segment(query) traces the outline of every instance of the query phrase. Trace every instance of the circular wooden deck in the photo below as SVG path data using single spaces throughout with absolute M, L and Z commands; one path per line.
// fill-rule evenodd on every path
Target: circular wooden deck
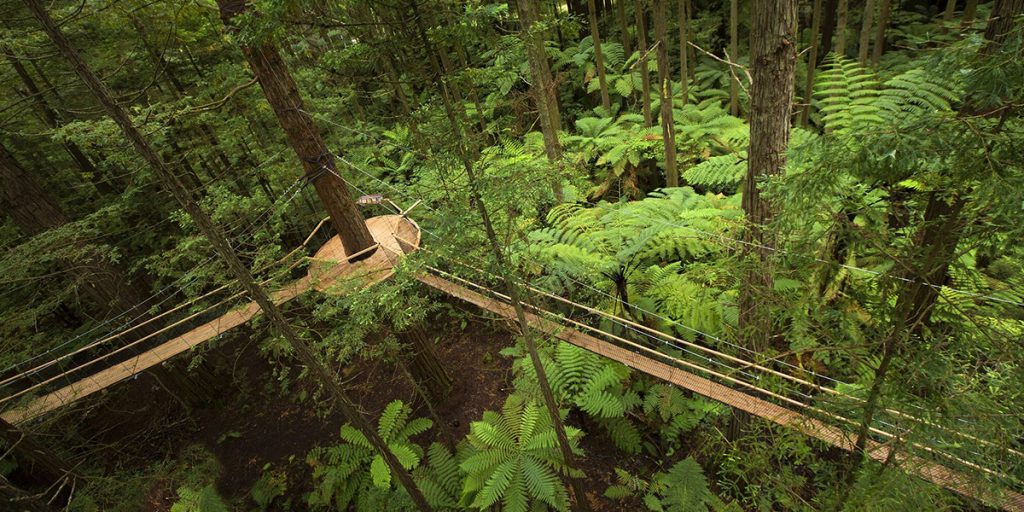
M 309 278 L 312 285 L 318 291 L 335 294 L 343 294 L 357 288 L 361 288 L 388 278 L 393 274 L 393 269 L 400 257 L 418 249 L 421 234 L 419 226 L 411 219 L 398 215 L 384 215 L 367 219 L 366 224 L 372 236 L 379 246 L 370 257 L 353 263 L 348 261 L 350 256 L 343 247 L 338 236 L 331 237 L 315 254 L 310 265 Z

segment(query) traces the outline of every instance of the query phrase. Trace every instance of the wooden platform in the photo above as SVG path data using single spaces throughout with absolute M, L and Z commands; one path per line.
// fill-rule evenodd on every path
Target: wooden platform
M 749 395 L 655 359 L 624 348 L 531 313 L 526 313 L 528 322 L 534 329 L 572 344 L 693 392 L 780 425 L 795 429 L 830 445 L 849 451 L 854 450 L 854 440 L 843 430 L 779 405 Z M 1024 495 L 1011 491 L 996 495 L 976 485 L 965 475 L 935 462 L 898 450 L 893 455 L 893 463 L 903 471 L 964 495 L 1012 511 L 1024 511 Z M 431 287 L 513 321 L 517 318 L 513 306 L 491 298 L 435 275 L 425 274 L 417 279 Z M 867 451 L 870 457 L 881 462 L 890 458 L 891 446 L 869 440 Z
M 337 293 L 373 285 L 393 275 L 393 266 L 399 257 L 418 248 L 420 233 L 418 225 L 410 219 L 395 214 L 368 218 L 367 225 L 379 246 L 370 257 L 354 263 L 348 263 L 346 254 L 337 236 L 330 239 L 315 255 L 308 275 L 285 285 L 270 294 L 275 304 L 283 304 L 312 289 Z M 260 308 L 254 303 L 248 303 L 170 340 L 129 360 L 113 365 L 37 398 L 25 405 L 7 410 L 0 415 L 6 421 L 13 424 L 26 422 L 93 394 L 140 373 L 250 320 L 260 313 Z M 400 242 L 395 238 L 396 234 L 410 243 Z

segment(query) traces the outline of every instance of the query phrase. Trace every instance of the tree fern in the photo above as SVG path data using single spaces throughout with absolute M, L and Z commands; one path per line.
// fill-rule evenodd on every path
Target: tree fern
M 622 499 L 638 495 L 649 510 L 659 512 L 706 512 L 710 509 L 721 510 L 726 508 L 720 499 L 711 492 L 707 480 L 700 465 L 690 457 L 675 463 L 668 472 L 656 472 L 648 482 L 619 468 L 615 469 L 617 483 L 609 487 L 605 492 L 606 496 L 613 499 Z
M 390 468 L 361 432 L 347 424 L 340 429 L 341 444 L 326 448 L 316 448 L 307 455 L 307 462 L 313 469 L 313 477 L 317 485 L 308 500 L 312 508 L 321 508 L 333 504 L 340 509 L 344 509 L 351 503 L 356 503 L 359 510 L 365 507 L 360 502 L 375 502 L 392 500 L 398 503 L 404 503 L 399 493 L 394 492 Z M 424 432 L 432 426 L 432 421 L 425 418 L 417 418 L 410 420 L 411 408 L 399 399 L 388 404 L 378 421 L 378 433 L 404 468 L 411 470 L 419 466 L 423 456 L 423 449 L 411 441 L 411 437 Z
M 197 489 L 193 489 L 189 487 L 182 487 L 177 490 L 178 500 L 175 504 L 171 506 L 171 512 L 227 512 L 230 510 L 217 492 L 213 484 Z
M 524 512 L 542 504 L 561 511 L 568 510 L 568 497 L 559 475 L 566 475 L 567 468 L 562 461 L 554 429 L 545 411 L 533 402 L 514 395 L 508 398 L 501 413 L 486 411 L 481 421 L 471 423 L 468 439 L 469 447 L 460 467 L 467 475 L 463 486 L 461 505 L 482 510 L 502 504 L 502 509 L 509 512 Z M 577 442 L 582 432 L 571 427 L 565 428 L 574 452 L 578 450 Z
M 745 175 L 747 166 L 744 154 L 730 154 L 714 156 L 684 171 L 683 175 L 687 183 L 700 186 L 716 192 L 734 192 Z

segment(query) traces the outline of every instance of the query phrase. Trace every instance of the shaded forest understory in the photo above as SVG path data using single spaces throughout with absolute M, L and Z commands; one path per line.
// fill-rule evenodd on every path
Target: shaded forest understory
M 1024 74 L 1024 0 L 623 0 L 395 1 L 102 0 L 68 1 L 4 0 L 0 8 L 0 510 L 38 512 L 394 510 L 609 511 L 1024 510 Z M 430 278 L 463 288 L 445 293 Z

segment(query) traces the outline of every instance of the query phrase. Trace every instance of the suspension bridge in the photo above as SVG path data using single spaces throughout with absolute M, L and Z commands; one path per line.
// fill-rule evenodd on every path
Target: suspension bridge
M 523 283 L 533 297 L 554 301 L 567 308 L 597 316 L 651 340 L 661 340 L 692 355 L 698 351 L 706 363 L 694 362 L 694 358 L 675 357 L 655 348 L 655 343 L 641 343 L 527 301 L 527 322 L 539 332 L 577 346 L 651 376 L 768 421 L 791 428 L 831 446 L 850 451 L 856 449 L 852 431 L 858 422 L 809 403 L 816 396 L 801 393 L 806 402 L 767 388 L 755 377 L 745 381 L 719 360 L 738 364 L 745 376 L 752 371 L 784 380 L 823 396 L 844 395 L 837 390 L 757 362 L 730 355 L 690 341 L 684 340 Z M 0 381 L 0 391 L 14 390 L 0 399 L 1 417 L 12 424 L 26 423 L 99 392 L 188 351 L 256 317 L 260 311 L 254 302 L 240 302 L 244 294 L 236 293 L 147 335 L 138 327 L 170 318 L 198 301 L 226 292 L 225 285 L 113 336 L 109 336 Z M 306 275 L 278 286 L 272 293 L 273 302 L 281 305 L 311 290 L 329 293 L 346 293 L 374 285 L 392 276 L 400 257 L 420 249 L 420 228 L 403 209 L 396 214 L 373 217 L 366 221 L 376 245 L 348 256 L 335 235 L 310 256 L 285 264 L 289 258 L 305 250 L 325 222 L 321 221 L 300 246 L 270 266 L 281 266 L 278 277 L 295 269 L 302 261 L 309 261 Z M 977 484 L 979 475 L 1007 480 L 1007 476 L 956 455 L 919 443 L 901 443 L 901 431 L 871 426 L 866 452 L 872 459 L 893 464 L 901 470 L 961 494 L 1007 510 L 1024 511 L 1024 494 Z M 511 321 L 516 315 L 508 297 L 482 284 L 433 267 L 426 267 L 416 278 L 426 286 Z M 953 430 L 952 436 L 991 447 L 992 442 Z M 928 421 L 903 412 L 886 410 L 894 416 L 928 425 Z M 80 363 L 74 356 L 99 349 L 107 351 Z M 216 318 L 203 322 L 203 314 L 235 304 Z M 120 345 L 112 343 L 135 331 L 139 339 Z M 485 272 L 469 264 L 453 262 L 477 272 Z M 1005 449 L 1008 455 L 1024 456 L 1013 449 Z M 372 251 L 370 256 L 355 262 L 351 261 Z M 156 345 L 151 341 L 174 335 Z

